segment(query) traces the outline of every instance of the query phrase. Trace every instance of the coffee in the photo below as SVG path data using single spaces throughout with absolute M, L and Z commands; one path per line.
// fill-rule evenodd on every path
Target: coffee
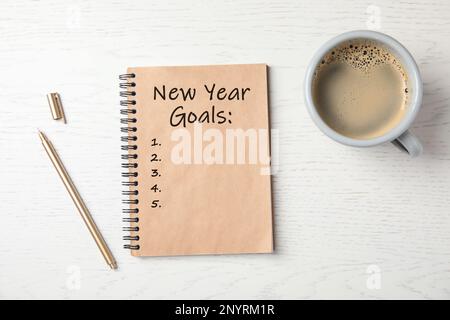
M 407 75 L 400 61 L 384 46 L 371 40 L 360 39 L 348 41 L 336 47 L 326 54 L 315 72 L 313 82 L 313 100 L 319 114 L 328 126 L 340 134 L 351 138 L 365 140 L 382 136 L 398 125 L 407 111 L 408 105 L 408 82 Z

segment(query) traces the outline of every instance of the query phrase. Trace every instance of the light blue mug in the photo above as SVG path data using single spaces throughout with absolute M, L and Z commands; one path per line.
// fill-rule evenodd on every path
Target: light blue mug
M 415 118 L 422 104 L 423 86 L 419 70 L 415 61 L 412 56 L 405 47 L 393 38 L 382 33 L 371 31 L 362 30 L 344 33 L 333 38 L 321 46 L 312 59 L 307 69 L 304 86 L 305 100 L 307 108 L 312 119 L 322 132 L 334 140 L 343 144 L 356 147 L 369 147 L 381 144 L 387 142 L 391 142 L 398 147 L 413 157 L 420 155 L 423 149 L 422 145 L 418 139 L 408 130 Z M 366 39 L 379 42 L 385 46 L 402 64 L 408 76 L 410 97 L 406 112 L 403 118 L 398 125 L 383 135 L 372 139 L 363 140 L 351 138 L 341 134 L 329 127 L 320 115 L 314 103 L 312 90 L 315 70 L 322 60 L 325 55 L 341 43 L 356 39 Z

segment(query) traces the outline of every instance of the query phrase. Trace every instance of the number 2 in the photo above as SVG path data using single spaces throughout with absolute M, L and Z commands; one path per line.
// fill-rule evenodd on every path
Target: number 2
M 153 153 L 151 157 L 151 161 L 150 159 L 151 162 L 157 161 L 161 161 L 161 160 L 157 158 L 157 154 Z

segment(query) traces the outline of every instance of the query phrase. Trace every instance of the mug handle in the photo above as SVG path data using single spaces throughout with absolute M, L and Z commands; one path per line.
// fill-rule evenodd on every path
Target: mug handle
M 420 155 L 423 151 L 423 147 L 421 143 L 416 136 L 414 136 L 411 132 L 407 130 L 397 138 L 391 142 L 402 151 L 407 153 L 412 157 L 416 157 Z

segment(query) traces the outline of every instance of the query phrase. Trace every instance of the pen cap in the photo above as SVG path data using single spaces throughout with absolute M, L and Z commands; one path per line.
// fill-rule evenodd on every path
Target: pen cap
M 48 102 L 51 110 L 52 116 L 54 120 L 58 120 L 64 118 L 64 114 L 60 97 L 58 93 L 48 93 L 47 96 Z

